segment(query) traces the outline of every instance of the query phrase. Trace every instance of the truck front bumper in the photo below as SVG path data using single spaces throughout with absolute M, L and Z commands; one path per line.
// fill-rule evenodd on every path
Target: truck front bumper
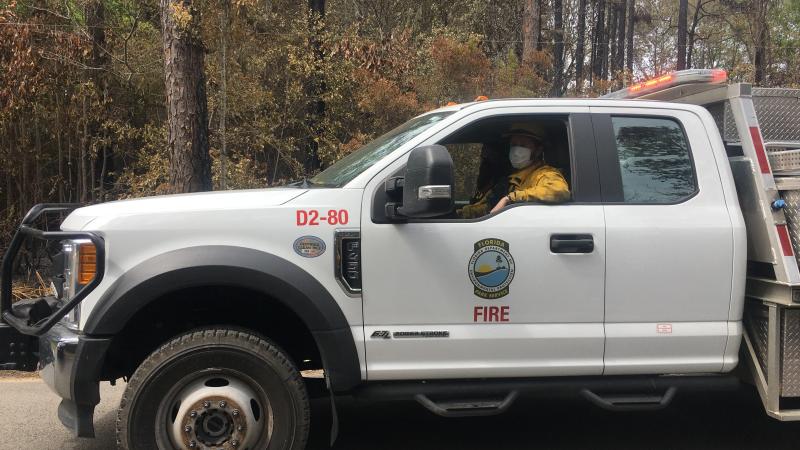
M 99 402 L 99 382 L 104 356 L 110 343 L 110 338 L 96 338 L 83 335 L 67 328 L 61 324 L 57 324 L 39 338 L 39 356 L 41 368 L 40 375 L 53 391 L 62 398 L 58 411 L 59 420 L 78 437 L 94 437 L 93 416 L 94 408 Z

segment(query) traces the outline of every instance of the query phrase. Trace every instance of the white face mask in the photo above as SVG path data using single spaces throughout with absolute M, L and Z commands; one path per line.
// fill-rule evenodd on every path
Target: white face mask
M 512 167 L 517 169 L 525 167 L 530 164 L 532 151 L 531 149 L 526 147 L 520 146 L 511 146 L 509 153 L 509 159 L 511 163 Z

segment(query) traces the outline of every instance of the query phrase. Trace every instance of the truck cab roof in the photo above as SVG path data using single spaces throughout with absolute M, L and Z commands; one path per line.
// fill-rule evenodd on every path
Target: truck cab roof
M 605 106 L 666 109 L 695 110 L 702 110 L 702 107 L 684 103 L 657 101 L 659 100 L 629 99 L 603 98 L 581 98 L 577 97 L 565 98 L 532 98 L 506 98 L 464 103 L 441 107 L 427 112 L 421 115 L 433 113 L 448 112 L 471 111 L 499 107 L 510 107 L 521 106 L 525 107 L 536 106 L 556 107 L 560 106 L 567 107 L 593 106 L 598 107 Z

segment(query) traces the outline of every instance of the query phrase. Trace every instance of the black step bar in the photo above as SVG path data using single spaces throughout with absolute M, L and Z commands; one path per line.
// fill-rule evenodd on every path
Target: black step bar
M 103 278 L 105 270 L 105 249 L 104 240 L 95 233 L 83 232 L 45 231 L 33 227 L 35 221 L 44 215 L 51 213 L 63 213 L 70 212 L 83 205 L 73 204 L 44 203 L 35 205 L 24 217 L 21 224 L 16 231 L 3 258 L 0 274 L 0 312 L 3 321 L 10 325 L 23 334 L 34 336 L 40 336 L 45 333 L 73 309 L 95 288 L 99 285 Z M 34 323 L 29 323 L 29 318 L 15 315 L 12 302 L 13 263 L 23 244 L 29 238 L 44 240 L 61 240 L 84 239 L 91 241 L 96 248 L 97 268 L 94 279 L 88 284 L 79 289 L 70 300 L 60 306 L 56 311 Z
M 730 374 L 697 374 L 693 375 L 580 376 L 503 379 L 398 381 L 373 381 L 351 392 L 354 397 L 369 400 L 414 400 L 438 415 L 446 417 L 456 417 L 499 414 L 506 410 L 521 394 L 534 394 L 543 395 L 578 394 L 601 408 L 613 411 L 658 410 L 670 404 L 678 392 L 701 392 L 735 390 L 741 386 L 737 376 Z
M 580 392 L 583 397 L 600 408 L 611 411 L 627 411 L 658 410 L 666 408 L 673 400 L 677 392 L 677 386 L 669 386 L 663 393 L 627 394 L 599 394 L 589 389 L 584 388 Z
M 502 397 L 494 399 L 484 399 L 456 400 L 436 401 L 424 394 L 415 394 L 414 399 L 420 404 L 433 413 L 443 417 L 471 417 L 497 415 L 501 414 L 508 410 L 519 395 L 519 391 L 511 391 Z

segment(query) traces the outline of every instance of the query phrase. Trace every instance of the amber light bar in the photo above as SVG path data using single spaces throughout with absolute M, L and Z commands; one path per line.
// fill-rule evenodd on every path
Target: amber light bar
M 95 246 L 90 243 L 79 244 L 78 285 L 85 285 L 91 282 L 95 276 L 97 271 L 97 252 Z
M 727 72 L 722 69 L 690 69 L 688 70 L 677 71 L 631 85 L 626 88 L 602 96 L 602 98 L 614 98 L 618 99 L 635 98 L 667 88 L 685 84 L 698 83 L 702 83 L 715 84 L 727 82 Z

